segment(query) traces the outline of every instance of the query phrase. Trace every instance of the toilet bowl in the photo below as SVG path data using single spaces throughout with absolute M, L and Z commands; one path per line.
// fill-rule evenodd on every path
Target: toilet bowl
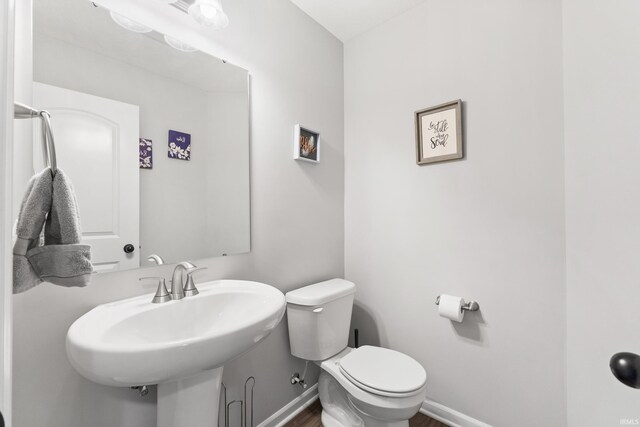
M 337 426 L 389 426 L 400 427 L 408 425 L 408 420 L 418 412 L 426 396 L 426 372 L 416 361 L 401 353 L 378 347 L 365 346 L 357 349 L 348 348 L 337 355 L 319 363 L 322 370 L 319 381 L 319 391 L 323 412 L 322 419 L 324 427 Z M 356 367 L 359 380 L 350 375 L 347 369 Z M 353 365 L 340 363 L 347 355 L 351 355 Z M 384 357 L 387 351 L 393 360 Z
M 417 413 L 426 396 L 426 372 L 419 363 L 407 355 L 393 350 L 372 346 L 365 346 L 355 349 L 347 347 L 348 335 L 355 287 L 352 283 L 339 278 L 294 290 L 286 294 L 291 351 L 293 355 L 317 363 L 322 370 L 319 380 L 319 395 L 322 406 L 322 422 L 325 427 L 407 427 L 409 419 Z

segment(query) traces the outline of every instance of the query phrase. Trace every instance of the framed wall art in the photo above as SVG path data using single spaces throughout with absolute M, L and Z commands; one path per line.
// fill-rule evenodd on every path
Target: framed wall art
M 139 165 L 140 169 L 153 169 L 153 150 L 152 140 L 144 138 L 139 138 Z
M 184 160 L 189 161 L 191 160 L 191 136 L 190 134 L 173 130 L 169 130 L 168 141 L 168 157 L 174 159 Z
M 320 163 L 320 134 L 307 128 L 301 127 L 299 124 L 295 126 L 294 139 L 294 159 L 316 163 Z
M 415 112 L 416 142 L 417 165 L 421 165 L 463 158 L 463 145 L 461 99 L 447 103 L 421 110 Z

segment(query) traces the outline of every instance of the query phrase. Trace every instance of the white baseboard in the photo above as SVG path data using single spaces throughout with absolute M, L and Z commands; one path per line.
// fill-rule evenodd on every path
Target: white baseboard
M 257 427 L 281 427 L 292 419 L 307 407 L 318 399 L 318 384 L 316 383 L 299 396 L 258 425 Z
M 438 403 L 427 399 L 423 403 L 419 413 L 426 415 L 451 427 L 492 427 L 492 426 Z M 303 393 L 258 425 L 257 427 L 281 427 L 291 420 L 303 410 L 318 399 L 318 384 L 316 383 Z
M 468 416 L 443 405 L 430 400 L 425 400 L 419 412 L 426 415 L 451 427 L 490 427 L 492 426 Z

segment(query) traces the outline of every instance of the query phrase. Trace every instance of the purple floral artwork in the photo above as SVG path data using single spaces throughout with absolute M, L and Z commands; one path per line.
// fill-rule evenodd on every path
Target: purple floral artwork
M 153 169 L 152 144 L 152 140 L 143 138 L 139 138 L 139 167 L 142 169 Z
M 171 158 L 190 161 L 191 143 L 191 135 L 189 134 L 172 130 L 169 130 L 168 146 L 168 157 Z

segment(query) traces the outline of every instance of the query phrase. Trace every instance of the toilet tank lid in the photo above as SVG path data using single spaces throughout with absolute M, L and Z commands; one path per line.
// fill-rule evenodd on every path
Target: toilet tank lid
M 337 278 L 303 287 L 286 293 L 286 299 L 287 303 L 306 306 L 317 306 L 337 299 L 355 293 L 355 284 L 346 280 Z

